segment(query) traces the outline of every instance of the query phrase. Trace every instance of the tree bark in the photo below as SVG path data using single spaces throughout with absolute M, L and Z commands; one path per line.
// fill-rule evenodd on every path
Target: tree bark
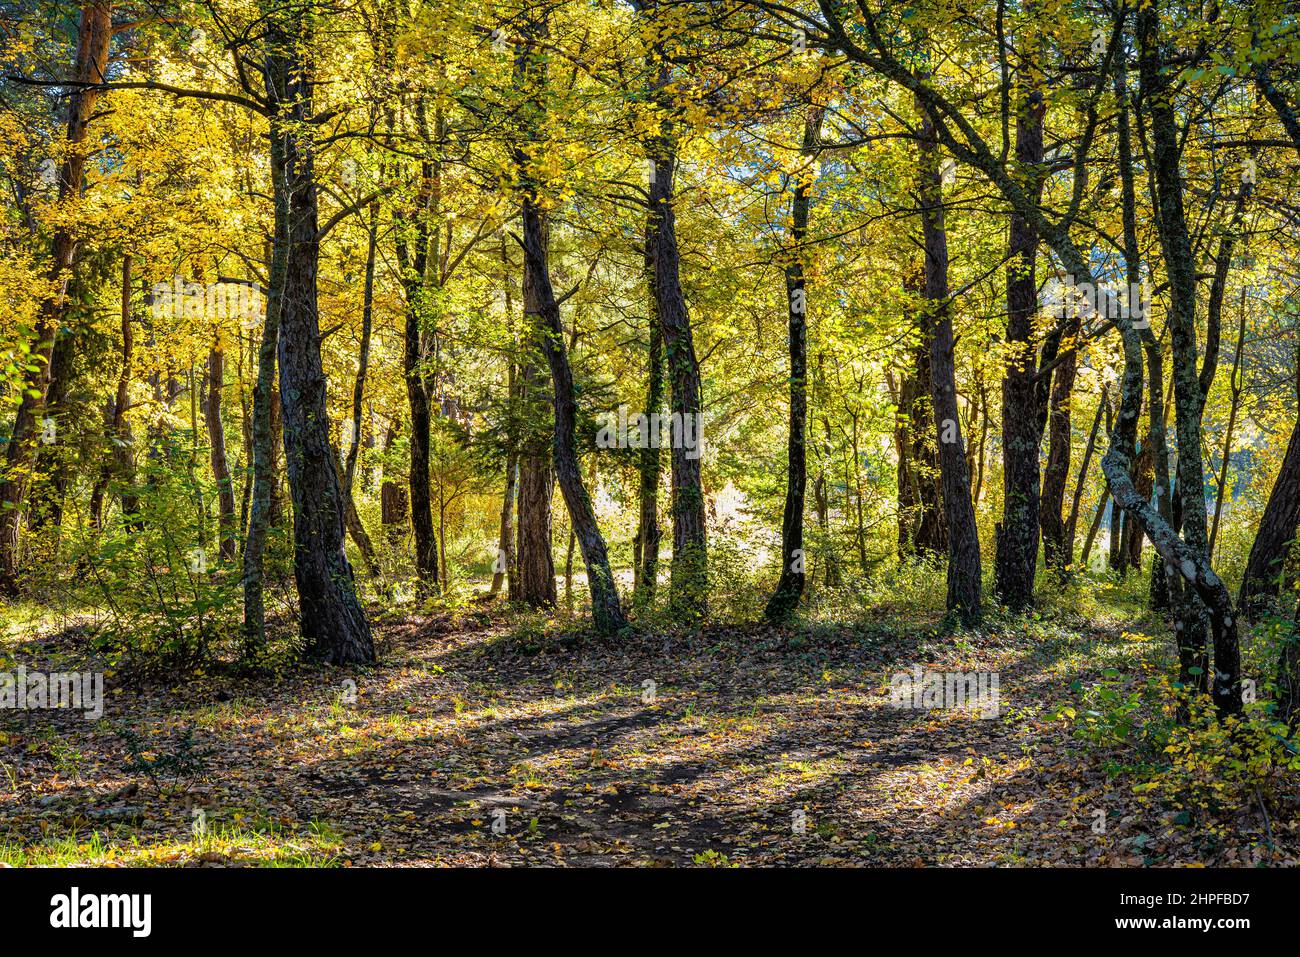
M 1250 551 L 1240 591 L 1239 605 L 1244 614 L 1256 615 L 1267 606 L 1269 600 L 1278 597 L 1282 567 L 1300 524 L 1300 420 L 1293 428 L 1278 476 L 1273 486 Z
M 1039 463 L 1042 433 L 1037 410 L 1038 397 L 1037 354 L 1033 342 L 1033 324 L 1038 308 L 1035 262 L 1040 237 L 1033 221 L 1013 210 L 1010 217 L 1006 290 L 1008 316 L 1007 341 L 1012 352 L 1002 385 L 1003 470 L 1004 474 L 1003 516 L 996 539 L 995 590 L 1001 602 L 1013 610 L 1032 605 L 1038 552 L 1040 513 Z M 1017 166 L 1029 179 L 1025 189 L 1031 201 L 1038 203 L 1042 192 L 1043 126 L 1045 107 L 1042 95 L 1029 80 L 1033 64 L 1021 72 L 1020 102 L 1016 117 L 1015 152 Z M 1053 532 L 1059 534 L 1059 504 Z
M 271 161 L 274 190 L 278 270 L 273 271 L 267 307 L 279 317 L 278 360 L 286 461 L 294 510 L 294 568 L 299 600 L 299 623 L 302 636 L 314 651 L 333 664 L 370 662 L 376 659 L 370 628 L 360 604 L 344 546 L 345 508 L 329 433 L 325 377 L 321 362 L 317 291 L 319 244 L 317 194 L 313 174 L 314 147 L 308 121 L 313 112 L 314 71 L 309 57 L 310 27 L 304 10 L 271 11 L 267 17 L 266 93 L 271 109 Z
M 639 610 L 653 609 L 657 592 L 660 548 L 662 536 L 658 504 L 661 469 L 659 443 L 647 441 L 639 451 L 638 472 L 638 526 L 634 549 L 634 579 L 633 604 Z M 658 315 L 658 293 L 655 271 L 653 243 L 653 219 L 648 211 L 644 234 L 644 275 L 646 279 L 648 330 L 647 373 L 645 414 L 649 416 L 662 412 L 664 384 L 663 334 Z
M 816 159 L 823 115 L 822 107 L 810 105 L 807 111 L 801 147 L 804 165 L 797 173 L 793 196 L 790 259 L 785 269 L 787 302 L 790 375 L 787 456 L 787 488 L 782 521 L 782 570 L 775 590 L 767 603 L 765 614 L 768 619 L 777 622 L 789 619 L 797 606 L 805 588 L 806 560 L 803 545 L 803 519 L 806 482 L 807 356 L 806 290 L 803 263 L 805 255 L 803 247 L 808 227 L 811 189 L 816 177 Z
M 22 510 L 37 446 L 38 416 L 43 408 L 53 375 L 59 372 L 54 368 L 55 346 L 66 307 L 66 292 L 80 249 L 78 238 L 68 226 L 59 225 L 53 232 L 49 277 L 55 286 L 55 294 L 40 305 L 31 359 L 38 369 L 24 385 L 13 429 L 9 436 L 4 467 L 0 472 L 0 595 L 16 595 L 19 586 Z M 111 3 L 91 0 L 81 7 L 73 77 L 79 84 L 68 95 L 69 112 L 66 130 L 66 156 L 59 171 L 57 188 L 60 205 L 81 196 L 86 162 L 86 133 L 102 91 L 92 84 L 104 82 L 112 36 Z
M 554 421 L 553 460 L 557 479 L 569 513 L 571 527 L 580 547 L 587 574 L 594 625 L 601 634 L 615 634 L 626 625 L 606 549 L 580 470 L 576 445 L 576 404 L 573 379 L 560 313 L 550 275 L 545 228 L 534 173 L 522 144 L 515 152 L 515 162 L 521 181 L 522 242 L 527 276 L 525 310 L 529 325 L 537 328 L 552 376 Z M 524 42 L 518 46 L 515 75 L 523 78 L 522 88 L 539 102 L 546 82 L 546 67 L 538 43 L 546 34 L 545 19 L 531 20 Z M 545 118 L 544 107 L 530 114 L 535 124 L 527 133 L 535 142 L 543 136 L 540 127 Z
M 981 612 L 981 560 L 977 528 L 961 431 L 955 379 L 953 326 L 948 305 L 948 255 L 938 146 L 928 114 L 924 114 L 921 131 L 919 200 L 925 255 L 925 276 L 924 295 L 927 307 L 925 320 L 931 332 L 932 394 L 935 430 L 937 434 L 945 516 L 949 536 L 947 607 L 968 624 L 978 620 Z
M 1065 492 L 1070 470 L 1072 447 L 1071 403 L 1077 370 L 1077 349 L 1072 346 L 1053 372 L 1048 429 L 1049 449 L 1047 463 L 1044 469 L 1039 512 L 1045 565 L 1061 574 L 1071 561 L 1073 549 L 1073 538 L 1067 539 L 1067 524 L 1063 514 Z M 1079 326 L 1074 324 L 1066 335 L 1073 337 L 1079 334 Z M 1073 528 L 1068 529 L 1071 536 Z
M 673 537 L 670 604 L 679 618 L 703 618 L 708 612 L 708 570 L 705 503 L 701 469 L 702 439 L 702 390 L 690 319 L 680 283 L 680 259 L 675 227 L 674 200 L 674 179 L 676 168 L 676 144 L 669 135 L 658 138 L 653 147 L 654 177 L 649 195 L 658 315 L 667 358 L 673 418 L 680 424 L 680 435 L 672 441 L 671 466 Z M 695 441 L 687 441 L 685 437 L 693 432 Z
M 429 208 L 432 202 L 434 173 L 432 162 L 426 160 L 421 163 L 416 211 L 411 221 L 404 221 L 398 232 L 397 255 L 401 265 L 406 296 L 404 336 L 403 368 L 410 415 L 408 491 L 409 511 L 414 539 L 416 575 L 422 593 L 436 593 L 439 589 L 437 540 L 434 532 L 430 480 L 431 413 L 427 386 L 424 323 L 426 291 L 430 269 L 438 266 L 430 263 L 429 250 L 430 237 Z M 413 240 L 407 238 L 402 230 L 413 232 Z
M 208 434 L 210 463 L 218 491 L 219 537 L 219 555 L 221 561 L 234 561 L 237 549 L 237 537 L 234 490 L 227 458 L 224 425 L 222 419 L 222 397 L 224 386 L 224 353 L 218 343 L 209 350 L 208 363 L 208 388 L 205 409 L 205 422 Z

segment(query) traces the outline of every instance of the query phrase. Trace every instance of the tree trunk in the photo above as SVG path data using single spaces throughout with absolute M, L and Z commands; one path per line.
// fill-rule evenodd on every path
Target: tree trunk
M 36 450 L 38 420 L 54 373 L 55 341 L 63 321 L 66 304 L 66 292 L 81 245 L 70 227 L 61 225 L 54 229 L 49 277 L 55 288 L 54 295 L 42 302 L 36 324 L 31 359 L 38 369 L 24 385 L 13 429 L 9 435 L 4 466 L 0 471 L 0 594 L 13 596 L 18 588 L 23 503 Z M 86 162 L 85 140 L 89 124 L 102 91 L 93 85 L 104 81 L 112 35 L 112 3 L 91 0 L 81 7 L 73 77 L 80 85 L 69 90 L 66 135 L 67 153 L 59 172 L 57 189 L 60 205 L 81 196 Z
M 96 491 L 106 490 L 114 474 L 120 484 L 120 499 L 123 521 L 129 529 L 138 529 L 138 499 L 134 491 L 135 463 L 132 434 L 126 415 L 129 405 L 134 352 L 134 339 L 131 318 L 132 257 L 124 254 L 122 268 L 122 290 L 120 324 L 122 338 L 121 353 L 121 369 L 112 406 L 113 413 L 108 432 L 111 448 L 111 460 L 104 465 Z M 102 527 L 102 507 L 91 506 L 91 519 L 96 527 Z
M 671 397 L 671 412 L 680 432 L 672 441 L 671 466 L 673 537 L 670 604 L 679 618 L 703 618 L 707 613 L 708 598 L 706 516 L 701 469 L 702 439 L 702 392 L 691 324 L 680 283 L 678 247 L 673 206 L 676 145 L 669 136 L 657 139 L 654 151 L 654 177 L 649 194 L 658 315 L 666 351 Z
M 1077 369 L 1077 349 L 1071 347 L 1053 372 L 1049 419 L 1049 449 L 1047 463 L 1043 473 L 1042 491 L 1039 510 L 1045 565 L 1059 573 L 1064 571 L 1072 557 L 1073 541 L 1066 539 L 1067 527 L 1063 514 L 1065 492 L 1071 463 L 1072 439 L 1071 404 Z M 1066 336 L 1075 336 L 1079 333 L 1078 325 L 1073 325 Z
M 1006 288 L 1008 316 L 1007 341 L 1012 352 L 1003 381 L 1002 421 L 1004 489 L 1002 519 L 996 541 L 995 590 L 1002 603 L 1015 610 L 1032 605 L 1038 552 L 1040 499 L 1039 466 L 1042 433 L 1037 412 L 1038 390 L 1033 326 L 1038 307 L 1035 261 L 1040 235 L 1029 219 L 1013 211 L 1010 218 Z M 1017 94 L 1024 98 L 1017 111 L 1015 152 L 1018 167 L 1031 178 L 1025 189 L 1034 203 L 1041 197 L 1042 177 L 1038 170 L 1043 160 L 1043 122 L 1045 107 L 1041 93 L 1025 82 Z M 1059 503 L 1053 532 L 1059 536 Z M 1021 81 L 1029 79 L 1025 69 Z
M 285 455 L 294 510 L 295 567 L 301 635 L 315 651 L 333 664 L 368 662 L 376 659 L 369 625 L 359 602 L 344 545 L 345 509 L 330 438 L 316 296 L 319 243 L 316 188 L 313 177 L 314 148 L 307 123 L 313 112 L 314 73 L 309 57 L 309 23 L 303 10 L 272 11 L 267 18 L 266 94 L 272 111 L 270 130 L 278 269 L 273 271 L 267 309 L 279 315 L 278 357 Z
M 205 409 L 205 422 L 208 434 L 211 466 L 218 491 L 219 526 L 219 555 L 221 561 L 233 561 L 236 556 L 237 538 L 234 491 L 226 451 L 224 425 L 222 419 L 222 397 L 224 386 L 224 353 L 219 345 L 215 345 L 209 350 L 208 363 L 208 388 Z
M 1277 597 L 1283 564 L 1300 525 L 1300 420 L 1293 428 L 1279 473 L 1272 489 L 1251 548 L 1240 592 L 1239 605 L 1244 614 L 1257 615 L 1267 604 L 1269 599 Z
M 948 306 L 948 259 L 939 154 L 933 127 L 927 113 L 921 128 L 920 187 L 918 193 L 925 253 L 925 278 L 924 295 L 927 305 L 926 321 L 931 331 L 931 358 L 934 428 L 939 437 L 939 454 L 945 516 L 949 538 L 947 607 L 968 624 L 978 620 L 981 610 L 981 555 L 960 422 L 955 379 L 953 326 Z
M 1180 141 L 1168 71 L 1160 49 L 1160 3 L 1156 0 L 1136 13 L 1142 100 L 1150 116 L 1152 170 L 1158 199 L 1156 222 L 1169 280 L 1170 305 L 1168 319 L 1172 349 L 1175 403 L 1183 523 L 1181 541 L 1210 574 L 1201 438 L 1201 421 L 1205 397 L 1197 367 L 1196 324 L 1196 267 L 1185 215 L 1180 165 Z M 1204 690 L 1208 684 L 1205 649 L 1207 616 L 1215 634 L 1214 700 L 1221 710 L 1231 713 L 1240 710 L 1239 661 L 1236 624 L 1230 600 L 1220 580 L 1214 575 L 1212 593 L 1184 588 L 1184 600 L 1177 603 L 1175 627 L 1180 635 L 1181 681 Z
M 658 501 L 661 468 L 659 442 L 646 441 L 639 451 L 638 526 L 634 549 L 634 579 L 633 602 L 638 611 L 654 608 L 658 580 L 659 556 L 662 532 L 659 522 Z M 652 215 L 648 212 L 644 232 L 644 275 L 646 280 L 648 329 L 647 378 L 645 415 L 650 416 L 662 411 L 664 386 L 663 334 L 658 315 L 658 291 L 655 276 Z
M 515 162 L 521 181 L 522 243 L 526 269 L 525 298 L 526 325 L 536 327 L 549 365 L 553 387 L 554 432 L 553 451 L 555 473 L 570 516 L 571 528 L 578 541 L 586 568 L 595 628 L 602 634 L 614 634 L 626 625 L 607 553 L 580 470 L 576 445 L 576 404 L 573 378 L 564 336 L 559 304 L 554 294 L 549 267 L 546 234 L 534 173 L 527 154 L 522 146 L 515 151 Z M 524 81 L 519 85 L 540 101 L 546 81 L 546 67 L 537 42 L 546 34 L 545 20 L 532 20 L 525 40 L 517 50 L 516 76 Z M 535 142 L 543 135 L 540 126 L 546 115 L 533 114 L 539 126 L 527 132 Z
M 767 603 L 765 614 L 770 621 L 781 621 L 790 617 L 802 596 L 805 584 L 806 565 L 803 544 L 803 519 L 806 478 L 807 359 L 806 293 L 803 265 L 803 243 L 807 233 L 811 190 L 816 174 L 815 166 L 823 112 L 820 106 L 809 106 L 805 123 L 801 152 L 805 160 L 804 168 L 798 172 L 792 202 L 791 259 L 785 270 L 787 301 L 790 372 L 787 459 L 787 488 L 782 521 L 782 570 L 775 590 Z
M 500 517 L 500 526 L 497 558 L 494 564 L 494 573 L 489 594 L 495 595 L 499 594 L 507 577 L 515 575 L 514 534 L 514 502 L 516 495 L 518 468 L 516 453 L 513 448 L 508 452 L 506 467 L 506 480 Z
M 433 525 L 430 473 L 431 416 L 425 364 L 425 337 L 423 327 L 429 271 L 438 267 L 429 261 L 430 232 L 429 209 L 433 193 L 433 163 L 424 160 L 420 168 L 417 209 L 412 222 L 404 221 L 398 232 L 397 255 L 401 265 L 406 296 L 403 366 L 410 415 L 408 491 L 409 509 L 414 540 L 417 583 L 424 594 L 439 591 L 437 541 Z M 411 230 L 414 240 L 406 238 L 401 229 Z
M 1083 458 L 1076 481 L 1068 519 L 1066 523 L 1063 539 L 1063 563 L 1066 568 L 1074 562 L 1074 543 L 1076 536 L 1077 523 L 1082 496 L 1095 448 L 1096 440 L 1107 399 L 1107 392 L 1104 386 L 1103 391 L 1085 449 Z
M 408 516 L 407 489 L 401 483 L 393 481 L 389 476 L 386 466 L 385 474 L 380 487 L 381 511 L 381 521 L 389 547 L 396 548 L 403 538 Z M 384 451 L 388 453 L 391 449 L 396 429 L 390 425 L 385 438 Z

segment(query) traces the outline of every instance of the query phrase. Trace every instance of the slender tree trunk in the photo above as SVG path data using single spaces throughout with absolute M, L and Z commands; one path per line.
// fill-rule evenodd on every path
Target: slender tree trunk
M 1083 458 L 1076 481 L 1069 514 L 1066 524 L 1063 538 L 1064 562 L 1066 568 L 1074 563 L 1074 543 L 1076 536 L 1077 523 L 1082 496 L 1095 448 L 1096 440 L 1107 400 L 1106 390 L 1103 386 L 1103 391 L 1085 449 Z
M 806 118 L 801 151 L 805 166 L 798 172 L 792 201 L 791 258 L 785 269 L 787 300 L 790 372 L 787 459 L 787 488 L 782 521 L 782 571 L 775 590 L 767 604 L 765 613 L 768 620 L 781 621 L 789 618 L 797 606 L 805 586 L 806 564 L 803 544 L 803 520 L 806 479 L 807 361 L 806 293 L 803 265 L 804 255 L 803 244 L 807 234 L 811 190 L 816 174 L 815 165 L 823 113 L 822 107 L 810 106 Z
M 500 593 L 507 576 L 513 576 L 515 564 L 514 547 L 514 502 L 516 495 L 518 467 L 516 453 L 513 448 L 507 453 L 506 480 L 500 517 L 500 526 L 497 558 L 495 562 L 490 594 L 495 595 Z
M 1071 347 L 1056 367 L 1053 374 L 1049 419 L 1049 449 L 1047 463 L 1043 473 L 1042 491 L 1039 510 L 1045 565 L 1058 573 L 1063 572 L 1071 559 L 1073 544 L 1066 539 L 1067 525 L 1063 517 L 1064 497 L 1070 469 L 1072 446 L 1071 404 L 1077 369 L 1077 349 Z M 1078 335 L 1079 326 L 1074 324 L 1066 334 L 1070 337 Z
M 639 511 L 637 535 L 634 546 L 634 605 L 638 610 L 653 609 L 657 591 L 660 547 L 662 535 L 659 519 L 658 501 L 661 469 L 659 442 L 647 438 L 639 452 L 638 472 L 639 482 L 638 495 Z M 662 412 L 664 387 L 663 334 L 658 315 L 658 290 L 655 275 L 652 216 L 648 212 L 644 232 L 644 272 L 647 294 L 648 338 L 646 402 L 645 415 L 650 416 Z
M 553 452 L 556 477 L 569 512 L 571 528 L 579 543 L 586 568 L 595 628 L 603 634 L 614 634 L 626 625 L 607 553 L 580 470 L 576 444 L 576 405 L 573 378 L 557 300 L 551 283 L 545 227 L 533 171 L 527 154 L 521 146 L 514 155 L 521 182 L 522 242 L 527 276 L 525 302 L 529 323 L 537 329 L 550 370 L 553 387 L 554 432 Z M 515 76 L 522 78 L 521 87 L 540 102 L 546 80 L 545 60 L 540 56 L 539 40 L 547 34 L 545 20 L 532 20 L 525 42 L 518 47 Z M 529 131 L 534 140 L 541 137 L 540 125 L 545 119 L 544 110 L 533 114 L 538 126 Z
M 224 425 L 222 419 L 222 397 L 224 386 L 224 353 L 219 344 L 210 349 L 208 359 L 208 388 L 205 409 L 205 422 L 208 434 L 211 467 L 218 491 L 219 529 L 219 554 L 221 562 L 232 561 L 236 558 L 237 536 L 234 491 L 226 451 Z
M 931 329 L 921 310 L 914 318 L 919 341 L 911 351 L 911 368 L 902 375 L 899 388 L 899 427 L 904 455 L 899 457 L 901 471 L 904 457 L 907 464 L 905 478 L 909 489 L 905 500 L 900 487 L 900 556 L 914 554 L 931 557 L 947 556 L 948 536 L 942 501 L 942 484 L 937 440 L 933 433 L 933 380 L 930 355 Z M 907 283 L 907 289 L 923 300 L 924 264 L 919 262 L 914 278 Z M 900 482 L 905 479 L 900 471 Z
M 437 540 L 434 532 L 430 480 L 431 412 L 427 386 L 424 321 L 429 270 L 438 266 L 429 262 L 430 225 L 428 216 L 433 192 L 433 163 L 426 161 L 421 163 L 416 214 L 413 223 L 404 222 L 400 229 L 413 231 L 413 239 L 409 239 L 399 231 L 398 258 L 402 268 L 406 299 L 403 368 L 410 414 L 408 491 L 409 511 L 414 539 L 416 576 L 423 593 L 437 592 L 439 588 Z
M 407 525 L 408 515 L 407 489 L 402 484 L 391 479 L 385 466 L 385 474 L 380 487 L 381 511 L 381 522 L 389 548 L 396 548 L 404 536 L 404 530 Z M 390 453 L 396 430 L 391 424 L 385 438 L 384 449 L 385 453 Z
M 969 624 L 979 618 L 981 611 L 981 559 L 969 477 L 960 426 L 955 377 L 953 326 L 948 306 L 948 255 L 938 146 L 928 113 L 922 123 L 919 196 L 925 254 L 925 297 L 928 308 L 925 319 L 931 331 L 931 358 L 934 428 L 939 437 L 939 454 L 945 516 L 949 537 L 947 606 Z
M 1170 285 L 1169 326 L 1172 346 L 1175 405 L 1183 521 L 1181 541 L 1206 570 L 1210 570 L 1201 442 L 1201 421 L 1205 397 L 1197 367 L 1196 324 L 1196 270 L 1184 209 L 1180 164 L 1180 141 L 1170 86 L 1170 77 L 1160 49 L 1160 2 L 1156 0 L 1136 13 L 1142 98 L 1150 117 L 1152 167 L 1158 199 L 1156 221 Z M 1180 633 L 1181 680 L 1191 686 L 1207 690 L 1209 669 L 1205 650 L 1207 618 L 1214 632 L 1214 699 L 1219 709 L 1230 714 L 1240 710 L 1239 655 L 1235 615 L 1220 580 L 1215 576 L 1209 588 L 1184 588 L 1184 598 L 1176 609 L 1175 629 Z M 1197 576 L 1197 561 L 1193 561 L 1189 581 Z
M 122 265 L 121 334 L 121 369 L 112 406 L 113 413 L 108 432 L 111 445 L 111 458 L 104 466 L 95 490 L 101 497 L 115 473 L 120 486 L 120 498 L 123 520 L 128 528 L 138 529 L 138 499 L 134 491 L 135 465 L 132 433 L 126 417 L 130 401 L 130 385 L 133 371 L 134 339 L 131 314 L 132 257 L 125 254 Z M 102 527 L 102 506 L 91 505 L 91 518 L 96 527 Z M 92 493 L 92 503 L 97 497 Z
M 43 408 L 52 377 L 59 372 L 53 365 L 56 338 L 63 322 L 67 288 L 80 247 L 77 237 L 69 226 L 55 227 L 49 276 L 56 292 L 42 303 L 36 324 L 31 359 L 37 370 L 23 387 L 14 426 L 9 436 L 4 467 L 0 471 L 0 595 L 15 595 L 18 589 L 23 501 L 28 487 L 39 434 L 38 418 Z M 81 7 L 73 77 L 80 85 L 69 90 L 66 135 L 66 156 L 60 169 L 57 188 L 61 205 L 81 196 L 86 162 L 86 133 L 102 91 L 93 85 L 104 81 L 112 35 L 112 3 L 91 0 Z
M 1241 377 L 1241 363 L 1245 332 L 1245 311 L 1244 307 L 1245 291 L 1243 288 L 1239 329 L 1230 381 L 1231 399 L 1229 419 L 1225 430 L 1224 443 L 1212 523 L 1208 541 L 1208 553 L 1213 558 L 1222 512 L 1225 493 L 1228 482 L 1228 468 L 1232 452 L 1232 440 L 1243 389 L 1243 383 Z
M 274 303 L 268 295 L 258 355 L 257 373 L 253 393 L 252 428 L 252 488 L 249 520 L 243 556 L 244 621 L 244 658 L 251 661 L 256 659 L 265 643 L 264 569 L 267 534 L 273 522 L 277 489 L 276 449 L 280 440 L 279 416 L 274 415 L 277 395 L 275 384 L 280 312 L 277 299 Z M 282 242 L 273 249 L 270 270 L 270 293 L 282 289 L 287 249 Z

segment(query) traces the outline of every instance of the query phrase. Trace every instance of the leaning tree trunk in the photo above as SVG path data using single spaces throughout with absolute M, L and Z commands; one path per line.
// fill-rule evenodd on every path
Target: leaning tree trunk
M 767 604 L 764 615 L 771 621 L 787 620 L 796 608 L 804 590 L 806 567 L 803 545 L 803 520 L 806 479 L 807 361 L 806 294 L 803 265 L 804 253 L 803 245 L 808 225 L 811 187 L 815 178 L 815 163 L 823 111 L 820 107 L 810 105 L 806 119 L 801 150 L 806 166 L 798 172 L 792 202 L 791 259 L 785 270 L 787 301 L 790 374 L 789 397 L 789 424 L 787 450 L 787 491 L 783 509 L 782 532 L 782 571 L 775 590 Z
M 924 297 L 929 311 L 925 319 L 930 328 L 934 427 L 939 437 L 939 454 L 945 516 L 949 538 L 947 607 L 969 624 L 979 618 L 981 610 L 981 557 L 968 468 L 962 440 L 955 377 L 953 325 L 948 305 L 948 255 L 938 146 L 928 114 L 922 124 L 918 200 L 920 206 L 925 257 Z
M 294 510 L 294 568 L 299 600 L 300 634 L 316 652 L 333 664 L 368 662 L 376 659 L 370 628 L 360 604 L 344 546 L 344 503 L 330 438 L 325 376 L 321 362 L 317 290 L 319 240 L 317 196 L 313 170 L 314 148 L 310 126 L 315 78 L 309 56 L 309 25 L 302 10 L 273 11 L 267 18 L 266 94 L 271 111 L 270 138 L 275 207 L 275 241 L 281 268 L 273 274 L 267 309 L 279 314 L 278 360 L 286 462 Z
M 525 263 L 525 324 L 536 331 L 549 366 L 553 388 L 553 459 L 556 477 L 569 513 L 571 529 L 579 544 L 586 569 L 595 627 L 602 634 L 614 634 L 626 625 L 606 549 L 580 469 L 576 444 L 576 403 L 573 376 L 564 337 L 559 304 L 551 281 L 547 245 L 547 230 L 539 200 L 537 179 L 529 154 L 522 143 L 515 149 L 514 160 L 521 188 L 522 245 Z M 546 32 L 545 18 L 527 23 L 524 40 L 517 49 L 515 77 L 530 101 L 524 135 L 533 143 L 542 142 L 546 117 L 543 95 L 546 78 L 546 63 L 539 41 Z
M 1300 420 L 1293 428 L 1280 471 L 1272 489 L 1252 545 L 1240 590 L 1239 605 L 1244 613 L 1255 614 L 1266 605 L 1268 599 L 1277 597 L 1282 567 L 1300 524 Z
M 538 321 L 554 387 L 553 399 L 555 427 L 553 448 L 556 476 L 570 515 L 571 526 L 580 546 L 587 574 L 595 627 L 601 634 L 614 634 L 626 625 L 608 558 L 605 541 L 599 530 L 589 496 L 581 477 L 576 446 L 576 406 L 572 373 L 564 340 L 559 308 L 550 279 L 542 217 L 533 197 L 526 194 L 522 204 L 524 253 L 536 292 L 539 309 Z M 517 162 L 527 163 L 521 153 Z
M 1082 498 L 1096 444 L 1096 440 L 1107 399 L 1107 389 L 1104 385 L 1086 446 L 1074 488 L 1069 516 L 1066 522 L 1063 536 L 1064 564 L 1067 568 L 1074 563 L 1074 544 L 1076 536 L 1077 524 Z M 1086 559 L 1083 564 L 1086 571 Z
M 43 407 L 54 370 L 52 361 L 66 303 L 66 289 L 81 245 L 69 226 L 61 225 L 54 229 L 49 277 L 55 292 L 42 302 L 36 325 L 31 359 L 36 369 L 22 390 L 14 426 L 8 438 L 5 463 L 0 471 L 0 594 L 14 595 L 19 585 L 22 508 L 36 451 L 38 417 Z M 102 91 L 93 85 L 104 81 L 112 35 L 112 3 L 90 0 L 81 9 L 73 76 L 78 85 L 69 92 L 66 134 L 66 157 L 60 169 L 57 188 L 60 206 L 81 195 L 86 159 L 85 145 L 87 129 Z

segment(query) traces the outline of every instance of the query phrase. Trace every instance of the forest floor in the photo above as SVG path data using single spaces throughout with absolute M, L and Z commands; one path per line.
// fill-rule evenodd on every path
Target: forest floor
M 790 632 L 753 624 L 606 639 L 510 622 L 500 613 L 472 610 L 433 616 L 387 614 L 376 623 L 382 663 L 366 670 L 300 666 L 280 675 L 202 674 L 178 683 L 128 683 L 109 674 L 102 720 L 66 711 L 0 712 L 0 862 L 102 865 L 733 865 L 850 866 L 1059 865 L 1112 866 L 1291 863 L 1300 851 L 1300 817 L 1261 813 L 1257 802 L 1210 820 L 1155 801 L 1122 770 L 1133 755 L 1081 741 L 1062 709 L 1077 713 L 1084 688 L 1115 669 L 1137 681 L 1168 664 L 1168 639 L 1133 634 L 1111 621 L 1011 619 L 975 632 L 944 633 L 935 622 L 810 625 Z M 999 715 L 891 707 L 889 678 L 914 663 L 928 670 L 999 673 Z M 79 627 L 8 639 L 0 659 L 54 670 L 71 666 L 84 642 Z

